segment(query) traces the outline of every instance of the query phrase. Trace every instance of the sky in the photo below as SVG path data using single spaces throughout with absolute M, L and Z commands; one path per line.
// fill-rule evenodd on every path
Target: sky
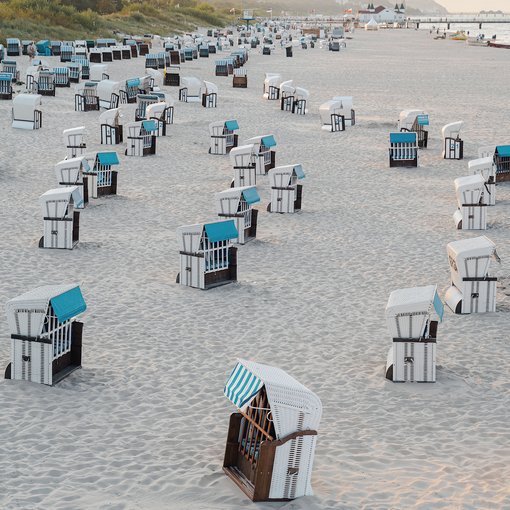
M 435 0 L 451 12 L 478 12 L 482 10 L 501 10 L 505 12 L 510 12 L 510 0 Z

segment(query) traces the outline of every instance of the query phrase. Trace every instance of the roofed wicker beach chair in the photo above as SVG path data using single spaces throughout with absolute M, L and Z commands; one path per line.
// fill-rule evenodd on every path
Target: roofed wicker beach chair
M 157 128 L 155 132 L 156 136 L 165 136 L 169 133 L 167 127 L 173 123 L 174 110 L 173 101 L 171 105 L 165 101 L 160 101 L 160 102 L 149 104 L 146 109 L 146 118 L 155 121 Z
M 269 172 L 269 178 L 271 189 L 271 195 L 270 202 L 267 207 L 267 212 L 280 213 L 293 213 L 301 209 L 302 205 L 302 185 L 297 181 L 304 179 L 305 175 L 300 164 L 289 165 L 272 168 Z
M 13 99 L 12 114 L 12 128 L 34 130 L 42 127 L 42 112 L 39 108 L 42 103 L 42 96 L 38 94 L 19 94 Z
M 179 248 L 180 270 L 176 280 L 179 284 L 205 290 L 237 281 L 237 248 L 231 245 L 231 240 L 237 239 L 239 235 L 233 220 L 224 220 L 208 223 L 183 226 L 177 229 L 177 239 Z
M 445 302 L 454 313 L 460 314 L 494 312 L 496 311 L 496 292 L 497 278 L 490 276 L 489 269 L 491 258 L 499 261 L 495 244 L 485 236 L 450 242 L 447 246 L 447 251 L 451 276 L 451 285 L 445 295 Z
M 246 69 L 241 67 L 241 68 L 234 69 L 233 78 L 233 88 L 247 88 L 247 71 Z
M 137 99 L 138 106 L 135 111 L 135 121 L 143 120 L 147 119 L 147 107 L 152 104 L 166 101 L 167 97 L 164 93 L 160 92 L 154 92 L 147 94 L 138 94 Z M 168 97 L 169 102 L 173 102 L 169 95 Z
M 246 145 L 254 145 L 255 147 L 254 151 L 256 166 L 256 173 L 259 175 L 266 175 L 270 169 L 275 167 L 275 155 L 276 140 L 272 134 L 268 134 L 266 135 L 258 136 L 247 139 L 244 143 Z
M 485 190 L 483 194 L 483 203 L 489 206 L 492 206 L 496 204 L 496 167 L 493 156 L 491 157 L 485 157 L 476 159 L 468 162 L 468 167 L 471 173 L 482 175 L 485 181 Z
M 109 80 L 108 68 L 108 64 L 95 64 L 90 66 L 90 71 L 89 80 L 93 82 L 99 82 L 103 80 Z
M 120 97 L 122 103 L 137 103 L 137 97 L 140 92 L 140 88 L 141 82 L 140 78 L 132 78 L 126 80 L 123 90 L 120 90 Z
M 80 156 L 84 154 L 86 149 L 85 136 L 86 130 L 84 126 L 63 130 L 63 139 L 67 150 L 66 157 L 69 158 L 74 158 Z
M 256 152 L 259 148 L 253 144 L 248 144 L 233 148 L 230 152 L 230 161 L 234 172 L 234 176 L 230 187 L 235 187 L 256 186 L 256 163 L 258 159 Z
M 74 47 L 71 45 L 62 43 L 60 47 L 60 62 L 70 62 L 72 61 L 72 57 L 74 54 Z
M 78 186 L 70 186 L 49 190 L 40 197 L 40 203 L 43 216 L 44 233 L 39 243 L 39 248 L 66 249 L 71 250 L 78 244 L 79 238 L 79 211 L 74 210 L 75 206 L 83 208 L 82 196 Z
M 149 84 L 150 91 L 160 91 L 162 86 L 163 86 L 164 76 L 162 72 L 158 70 L 150 68 L 146 70 L 147 74 L 150 78 L 150 86 Z
M 184 102 L 200 102 L 202 98 L 203 82 L 199 78 L 193 77 L 181 77 L 181 87 L 179 90 L 179 101 Z
M 442 129 L 442 134 L 444 143 L 443 156 L 444 159 L 452 159 L 459 160 L 463 159 L 463 141 L 460 137 L 460 131 L 463 125 L 462 121 L 455 122 L 445 125 Z
M 61 161 L 55 165 L 55 171 L 57 182 L 60 187 L 77 187 L 79 191 L 74 193 L 75 199 L 73 199 L 74 207 L 76 209 L 83 209 L 88 202 L 88 183 L 87 179 L 84 179 L 84 173 L 90 171 L 90 170 L 87 160 L 81 156 L 67 159 Z M 76 198 L 77 194 L 79 194 L 81 198 Z
M 101 48 L 90 48 L 89 55 L 89 59 L 91 63 L 100 63 L 103 61 L 102 56 L 102 52 Z
M 483 176 L 479 174 L 475 174 L 455 179 L 454 184 L 458 207 L 453 216 L 457 229 L 468 230 L 485 230 L 487 219 L 487 205 L 484 201 L 483 196 L 485 192 L 485 180 Z
M 224 388 L 224 394 L 238 409 L 230 417 L 223 467 L 225 473 L 252 501 L 291 500 L 299 497 L 313 495 L 311 479 L 318 429 L 322 412 L 321 400 L 314 393 L 279 368 L 239 359 Z
M 278 100 L 280 96 L 280 86 L 282 82 L 282 76 L 277 73 L 266 73 L 265 76 L 263 91 L 263 98 L 270 100 Z
M 213 108 L 217 107 L 218 87 L 213 83 L 204 80 L 202 91 L 202 106 L 206 108 Z
M 125 153 L 128 156 L 137 156 L 141 157 L 149 155 L 154 155 L 156 152 L 156 132 L 158 128 L 156 122 L 153 120 L 142 120 L 125 124 L 124 129 L 125 129 L 127 146 Z
M 17 62 L 12 60 L 3 60 L 1 63 L 0 72 L 4 74 L 10 74 L 11 76 L 11 81 L 14 82 L 18 82 L 19 80 L 19 75 L 20 77 L 19 70 L 17 64 Z
M 7 49 L 7 56 L 20 56 L 21 52 L 21 41 L 17 38 L 8 38 L 6 39 Z
M 121 114 L 120 109 L 116 108 L 117 109 L 111 109 L 101 113 L 99 117 L 101 136 L 101 144 L 110 145 L 116 145 L 123 142 L 123 127 L 120 121 Z
M 75 86 L 75 111 L 80 111 L 84 112 L 93 111 L 99 111 L 99 99 L 97 90 L 98 82 L 83 82 L 79 83 Z
M 69 68 L 67 67 L 54 67 L 53 70 L 55 77 L 55 86 L 58 87 L 70 87 Z
M 5 372 L 5 379 L 23 380 L 48 385 L 56 384 L 75 370 L 81 367 L 83 324 L 75 319 L 87 309 L 79 286 L 74 284 L 39 287 L 7 302 L 6 307 L 7 320 L 11 339 L 11 360 Z
M 41 69 L 36 73 L 35 80 L 35 91 L 39 94 L 45 96 L 55 96 L 56 88 L 55 78 L 55 74 L 52 70 L 46 69 Z
M 418 167 L 418 153 L 417 132 L 400 132 L 398 133 L 390 133 L 389 164 L 390 167 Z
M 227 59 L 220 59 L 215 61 L 215 76 L 227 76 L 229 75 Z
M 351 126 L 355 125 L 355 112 L 353 108 L 353 102 L 352 97 L 346 96 L 338 96 L 324 103 L 319 108 L 319 112 L 322 124 L 322 129 L 333 132 L 344 131 L 346 126 Z
M 171 86 L 180 86 L 180 66 L 176 65 L 172 65 L 166 68 L 164 74 L 164 85 Z
M 231 241 L 234 243 L 243 244 L 256 238 L 258 210 L 253 209 L 253 205 L 261 201 L 255 186 L 245 186 L 247 187 L 232 188 L 215 194 L 216 205 L 218 216 L 222 219 L 233 219 L 239 236 Z
M 510 181 L 510 145 L 500 145 L 496 147 L 494 153 L 494 161 L 496 168 L 496 182 Z
M 99 107 L 105 109 L 113 109 L 118 108 L 120 99 L 120 83 L 116 81 L 106 79 L 101 81 L 97 85 L 97 92 L 99 100 Z
M 420 110 L 405 110 L 400 113 L 398 125 L 399 131 L 404 132 L 413 132 L 417 133 L 417 142 L 419 148 L 426 148 L 428 144 L 428 132 L 424 127 L 429 125 L 429 116 Z
M 116 195 L 117 193 L 118 172 L 112 168 L 120 164 L 117 153 L 113 151 L 101 152 L 85 154 L 84 157 L 87 161 L 88 169 L 83 172 L 84 180 L 87 180 L 86 186 L 88 191 L 89 198 L 98 198 L 99 196 Z
M 12 75 L 9 73 L 0 73 L 0 99 L 4 99 L 8 100 L 12 99 L 12 91 L 13 93 L 12 84 Z
M 90 62 L 86 56 L 76 55 L 77 56 L 72 56 L 71 61 L 72 63 L 76 63 L 80 65 L 80 68 L 81 78 L 85 80 L 88 80 L 90 76 Z
M 121 52 L 121 56 L 122 60 L 123 60 L 132 59 L 131 48 L 129 45 L 125 44 L 120 46 Z
M 81 69 L 81 65 L 77 62 L 72 62 L 68 64 L 69 74 L 69 79 L 70 83 L 78 83 L 80 79 Z
M 386 368 L 386 378 L 395 382 L 436 382 L 436 344 L 438 323 L 442 321 L 444 308 L 435 285 L 430 286 L 400 289 L 391 292 L 386 308 L 386 320 L 388 328 L 393 339 L 393 343 L 388 353 Z
M 217 121 L 209 124 L 210 143 L 209 154 L 222 155 L 227 154 L 238 145 L 238 138 L 237 131 L 239 130 L 239 126 L 236 120 L 230 120 L 226 121 Z
M 158 54 L 154 53 L 150 53 L 146 55 L 145 56 L 145 69 L 151 68 L 157 70 L 159 66 L 158 65 Z

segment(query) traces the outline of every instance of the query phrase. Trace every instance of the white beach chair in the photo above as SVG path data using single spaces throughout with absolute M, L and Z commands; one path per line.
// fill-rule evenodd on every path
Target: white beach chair
M 453 217 L 456 225 L 457 229 L 468 230 L 485 230 L 487 218 L 487 205 L 484 201 L 483 197 L 485 190 L 485 180 L 483 176 L 478 174 L 457 178 L 454 182 L 458 208 Z
M 460 314 L 494 312 L 496 311 L 496 292 L 497 278 L 489 275 L 490 258 L 498 259 L 495 244 L 485 236 L 451 242 L 447 246 L 447 251 L 452 283 L 445 295 L 445 302 L 454 313 Z
M 245 360 L 239 359 L 224 387 L 224 394 L 239 410 L 231 415 L 223 467 L 224 471 L 252 501 L 290 500 L 300 497 L 312 495 L 311 478 L 318 429 L 322 412 L 322 403 L 316 395 L 281 369 Z
M 437 293 L 437 286 L 430 286 L 410 288 L 396 290 L 391 293 L 386 308 L 386 320 L 393 342 L 388 354 L 386 366 L 386 377 L 394 382 L 436 382 L 436 344 L 438 323 L 442 321 L 444 310 L 442 302 Z
M 234 282 L 237 278 L 237 248 L 230 245 L 232 239 L 237 239 L 239 235 L 233 220 L 224 220 L 203 224 L 198 224 L 185 226 L 177 228 L 177 238 L 179 247 L 180 271 L 176 280 L 179 284 L 204 290 Z
M 305 175 L 300 164 L 293 165 L 289 165 L 277 167 L 270 169 L 268 175 L 271 188 L 271 195 L 270 202 L 267 208 L 268 212 L 277 213 L 293 213 L 302 209 L 302 185 L 297 181 L 304 179 Z
M 36 288 L 7 302 L 6 311 L 8 326 L 11 339 L 11 360 L 5 372 L 6 379 L 20 380 L 49 385 L 54 385 L 81 366 L 83 324 L 75 319 L 87 309 L 79 285 L 55 285 Z
M 253 209 L 253 205 L 261 201 L 255 186 L 245 186 L 247 187 L 232 188 L 215 194 L 216 209 L 220 219 L 233 219 L 238 233 L 238 237 L 232 240 L 233 243 L 244 244 L 249 241 L 256 238 L 258 210 Z

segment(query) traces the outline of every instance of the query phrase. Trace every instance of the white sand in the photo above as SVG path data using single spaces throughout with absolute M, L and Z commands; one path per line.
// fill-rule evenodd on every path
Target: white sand
M 37 248 L 43 227 L 37 197 L 55 185 L 54 164 L 65 157 L 61 130 L 82 125 L 89 129 L 88 147 L 99 150 L 98 113 L 74 113 L 72 89 L 58 89 L 56 98 L 43 98 L 43 129 L 33 132 L 10 129 L 10 101 L 0 101 L 0 222 L 1 226 L 0 303 L 42 284 L 80 281 L 89 308 L 85 315 L 83 368 L 55 387 L 11 381 L 0 382 L 0 507 L 4 509 L 205 509 L 274 508 L 299 509 L 491 509 L 510 508 L 510 349 L 508 340 L 510 301 L 510 184 L 497 186 L 497 206 L 488 210 L 489 236 L 496 244 L 503 263 L 494 269 L 499 278 L 497 314 L 456 316 L 449 312 L 439 330 L 437 384 L 394 384 L 384 379 L 384 366 L 390 342 L 383 313 L 389 293 L 396 288 L 437 283 L 443 293 L 450 275 L 444 246 L 451 240 L 473 237 L 479 232 L 456 232 L 452 218 L 456 205 L 452 179 L 465 174 L 480 145 L 510 143 L 508 53 L 429 39 L 428 33 L 405 31 L 357 32 L 344 53 L 296 49 L 294 59 L 251 53 L 247 66 L 249 89 L 232 89 L 232 78 L 211 78 L 221 86 L 217 109 L 177 103 L 169 137 L 157 141 L 157 156 L 142 158 L 120 158 L 119 196 L 95 200 L 81 213 L 80 246 L 70 253 Z M 324 405 L 312 480 L 315 495 L 285 504 L 252 504 L 221 471 L 229 414 L 235 410 L 221 390 L 238 356 L 280 366 L 319 395 Z M 301 162 L 306 173 L 302 213 L 282 216 L 264 213 L 269 194 L 267 179 L 262 179 L 258 239 L 239 250 L 239 283 L 206 292 L 175 285 L 178 263 L 175 230 L 179 225 L 214 219 L 213 193 L 229 187 L 232 172 L 227 157 L 208 155 L 208 122 L 237 118 L 242 139 L 272 131 L 277 138 L 277 164 Z M 403 108 L 424 108 L 431 117 L 429 148 L 420 152 L 419 169 L 388 169 L 388 136 Z M 263 76 L 266 71 L 278 72 L 311 91 L 310 113 L 302 117 L 279 111 L 277 103 L 261 100 Z M 317 106 L 338 94 L 354 96 L 358 125 L 341 134 L 321 132 Z M 464 119 L 465 161 L 442 161 L 440 127 Z M 144 59 L 110 63 L 112 80 L 142 75 Z M 215 57 L 183 64 L 181 75 L 212 77 Z M 6 366 L 11 356 L 6 320 L 0 321 L 0 367 Z M 134 119 L 134 105 L 127 105 L 123 121 Z

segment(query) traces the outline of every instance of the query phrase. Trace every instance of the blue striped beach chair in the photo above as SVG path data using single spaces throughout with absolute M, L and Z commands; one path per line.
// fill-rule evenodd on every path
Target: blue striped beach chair
M 55 86 L 58 87 L 70 87 L 69 68 L 67 67 L 57 67 L 52 69 L 55 74 Z
M 16 82 L 19 81 L 19 72 L 17 68 L 17 64 L 16 61 L 4 60 L 2 63 L 0 71 L 2 73 L 10 74 L 12 82 Z
M 152 68 L 157 70 L 158 68 L 158 55 L 153 53 L 150 53 L 145 55 L 145 68 Z
M 390 133 L 389 163 L 391 167 L 418 167 L 418 144 L 417 133 L 413 132 L 401 132 L 399 133 Z
M 55 79 L 55 73 L 51 70 L 40 70 L 38 74 L 37 80 L 37 93 L 43 96 L 55 96 L 55 88 L 56 84 Z
M 0 99 L 12 99 L 12 75 L 9 73 L 0 73 Z
M 21 52 L 21 43 L 19 39 L 15 38 L 8 38 L 6 39 L 7 47 L 7 56 L 19 56 Z
M 70 45 L 66 45 L 62 44 L 60 47 L 60 61 L 63 62 L 70 62 L 72 61 L 72 57 L 74 53 L 74 47 Z

